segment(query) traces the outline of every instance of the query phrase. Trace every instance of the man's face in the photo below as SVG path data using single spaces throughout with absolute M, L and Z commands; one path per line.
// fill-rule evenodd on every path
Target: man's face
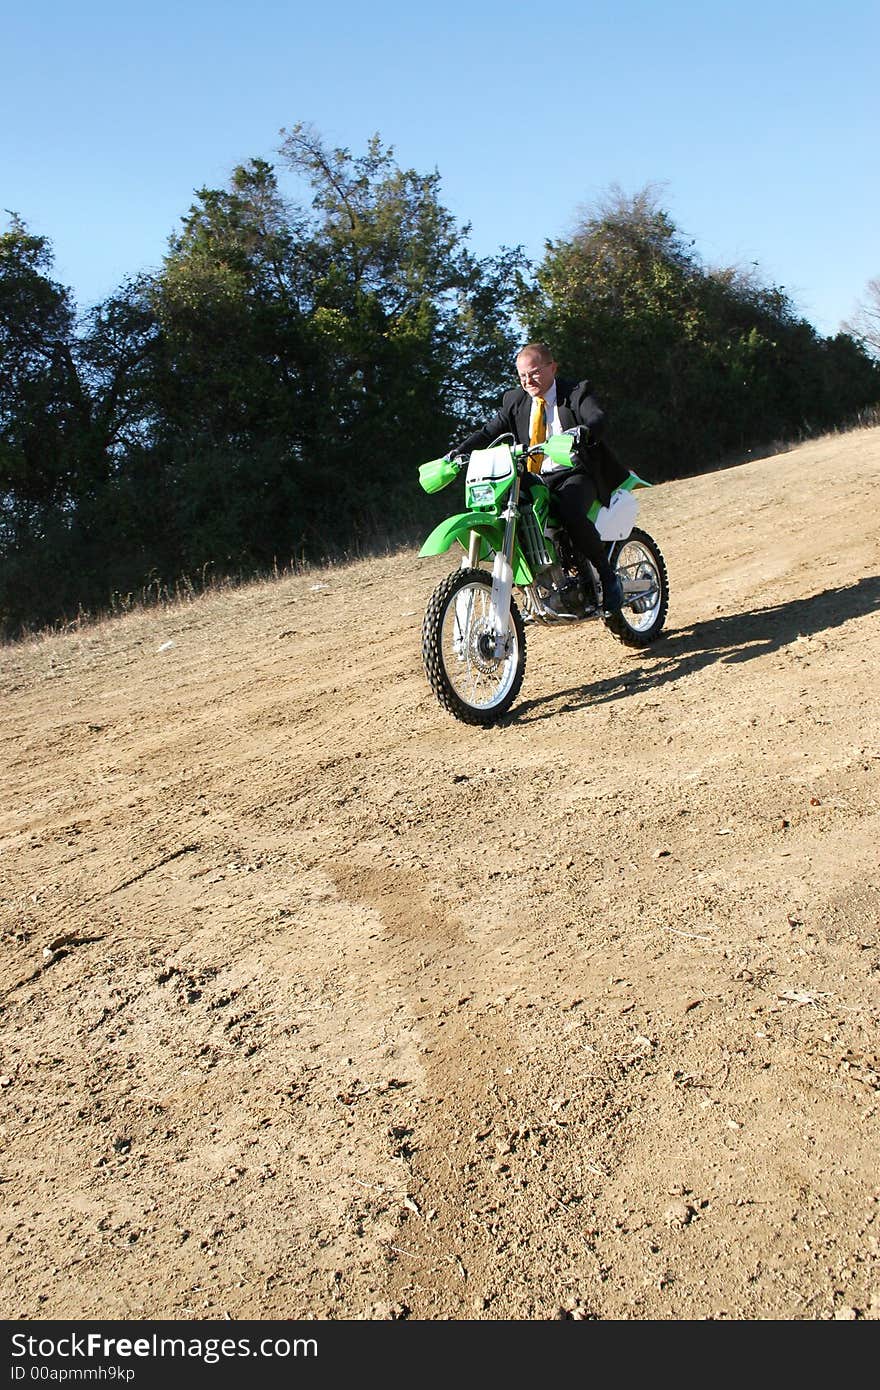
M 555 378 L 557 367 L 556 361 L 543 359 L 538 353 L 531 351 L 519 355 L 515 361 L 521 385 L 531 397 L 545 397 Z

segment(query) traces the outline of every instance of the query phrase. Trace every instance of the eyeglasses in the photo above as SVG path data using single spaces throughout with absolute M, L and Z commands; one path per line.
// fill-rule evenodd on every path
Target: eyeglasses
M 540 378 L 548 369 L 549 364 L 543 364 L 542 366 L 524 372 L 520 370 L 519 375 L 521 381 Z

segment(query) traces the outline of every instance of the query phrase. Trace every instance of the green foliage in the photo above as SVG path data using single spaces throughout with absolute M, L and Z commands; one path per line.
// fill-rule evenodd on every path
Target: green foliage
M 637 470 L 655 479 L 679 475 L 760 443 L 832 426 L 880 397 L 880 369 L 851 335 L 821 340 L 783 295 L 734 270 L 706 270 L 652 193 L 613 197 L 568 240 L 549 244 L 535 275 L 516 248 L 480 260 L 468 250 L 468 232 L 441 203 L 439 174 L 402 169 L 376 135 L 361 154 L 326 147 L 313 128 L 298 124 L 282 134 L 282 166 L 309 195 L 304 207 L 282 195 L 274 165 L 257 158 L 235 168 L 225 189 L 199 189 L 156 275 L 134 277 L 77 322 L 69 291 L 53 280 L 51 247 L 15 217 L 0 239 L 0 634 L 107 607 L 113 596 L 172 588 L 181 577 L 241 575 L 367 549 L 437 520 L 449 499 L 426 498 L 416 484 L 416 468 L 490 413 L 508 384 L 522 328 L 553 343 L 565 375 L 591 376 L 612 417 L 612 443 Z
M 50 280 L 51 250 L 16 221 L 2 244 L 5 272 L 0 310 L 4 366 L 11 365 L 0 450 L 4 570 L 0 583 L 0 625 L 49 621 L 143 583 L 145 575 L 172 582 L 180 574 L 242 572 L 359 549 L 426 515 L 425 500 L 414 483 L 415 467 L 427 454 L 442 452 L 474 412 L 487 409 L 505 377 L 513 351 L 512 284 L 523 258 L 514 250 L 478 261 L 466 248 L 467 233 L 441 204 L 439 175 L 400 169 L 376 136 L 361 156 L 326 148 L 312 129 L 297 125 L 282 136 L 284 165 L 312 191 L 310 208 L 295 207 L 281 195 L 274 166 L 259 158 L 235 168 L 226 189 L 199 189 L 158 274 L 130 282 L 76 326 L 68 292 Z M 30 578 L 44 564 L 60 571 L 50 587 Z
M 133 494 L 143 500 L 143 435 L 153 407 L 150 364 L 157 329 L 139 283 L 127 285 L 77 325 L 70 292 L 51 279 L 52 254 L 47 239 L 31 235 L 17 217 L 0 240 L 0 560 L 0 630 L 14 630 L 19 623 L 51 621 L 76 610 L 82 602 L 104 603 L 114 555 L 125 554 L 127 567 L 144 546 L 143 507 L 136 519 L 129 504 L 127 523 L 120 526 L 114 499 Z
M 31 235 L 18 217 L 13 216 L 9 230 L 0 237 L 0 494 L 3 538 L 27 536 L 39 527 L 45 510 L 65 502 L 73 479 L 73 459 L 69 443 L 82 403 L 72 359 L 74 312 L 69 292 L 49 278 L 52 256 L 47 239 Z
M 465 249 L 465 233 L 439 201 L 439 177 L 400 169 L 376 137 L 362 156 L 325 148 L 313 130 L 299 125 L 284 135 L 281 152 L 286 166 L 312 189 L 311 208 L 295 209 L 281 196 L 274 167 L 257 159 L 235 170 L 227 191 L 201 189 L 154 287 L 154 305 L 163 331 L 164 375 L 159 387 L 160 438 L 182 499 L 213 464 L 217 483 L 205 496 L 225 518 L 206 533 L 195 520 L 212 561 L 225 549 L 252 564 L 260 557 L 318 556 L 367 544 L 410 520 L 421 501 L 412 487 L 413 470 L 425 452 L 444 450 L 463 418 L 467 400 L 481 408 L 497 389 L 514 348 L 510 320 L 510 266 L 520 260 L 514 251 L 480 262 Z M 188 564 L 201 558 L 193 553 L 191 513 L 183 499 L 175 523 Z
M 851 338 L 821 339 L 797 313 L 781 289 L 765 287 L 735 269 L 707 270 L 648 188 L 629 200 L 617 191 L 568 241 L 548 242 L 543 263 L 521 297 L 520 308 L 532 336 L 553 343 L 562 368 L 571 374 L 589 376 L 610 408 L 614 442 L 629 464 L 658 480 L 692 472 L 753 447 L 833 426 L 880 399 L 880 374 Z
M 858 306 L 852 322 L 844 325 L 848 336 L 855 339 L 874 360 L 880 362 L 880 277 L 875 277 L 868 282 L 864 299 Z

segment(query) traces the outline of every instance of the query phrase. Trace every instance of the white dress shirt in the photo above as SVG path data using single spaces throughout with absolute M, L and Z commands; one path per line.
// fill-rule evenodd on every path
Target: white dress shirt
M 547 438 L 563 432 L 559 419 L 557 403 L 557 388 L 555 378 L 549 390 L 544 398 L 546 416 Z M 537 402 L 537 398 L 532 398 L 529 424 L 530 438 L 540 407 Z
M 547 438 L 564 432 L 560 421 L 557 400 L 557 388 L 555 378 L 544 399 L 546 422 Z M 561 466 L 553 462 L 545 456 L 542 461 L 540 473 L 549 473 L 559 471 Z M 530 414 L 529 429 L 531 435 L 540 407 L 537 403 L 537 398 L 533 398 Z

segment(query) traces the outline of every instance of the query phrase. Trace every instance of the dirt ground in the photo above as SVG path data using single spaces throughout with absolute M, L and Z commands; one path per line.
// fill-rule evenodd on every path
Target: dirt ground
M 508 721 L 489 732 L 459 724 L 434 701 L 420 664 L 420 624 L 429 593 L 458 557 L 420 560 L 411 552 L 225 593 L 0 650 L 0 799 L 2 1316 L 9 1319 L 856 1319 L 880 1317 L 878 1122 L 880 931 L 878 640 L 880 636 L 880 430 L 863 430 L 641 494 L 641 522 L 665 551 L 672 590 L 666 637 L 643 654 L 626 650 L 598 623 L 529 631 L 526 682 Z

